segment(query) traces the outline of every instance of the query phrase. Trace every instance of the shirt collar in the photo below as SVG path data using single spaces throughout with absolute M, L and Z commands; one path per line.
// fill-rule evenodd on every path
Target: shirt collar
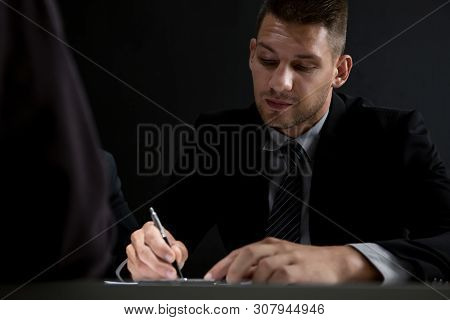
M 306 132 L 300 136 L 295 139 L 302 147 L 306 152 L 310 158 L 312 158 L 320 135 L 320 132 L 327 118 L 329 111 L 311 128 Z M 269 138 L 264 145 L 263 150 L 270 151 L 276 151 L 282 147 L 285 143 L 291 139 L 273 128 L 269 128 Z

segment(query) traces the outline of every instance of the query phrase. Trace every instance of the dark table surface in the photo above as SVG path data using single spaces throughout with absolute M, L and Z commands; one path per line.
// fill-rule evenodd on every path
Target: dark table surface
M 89 300 L 93 299 L 142 300 L 195 300 L 199 299 L 206 300 L 228 299 L 267 300 L 305 300 L 364 299 L 401 300 L 418 299 L 448 299 L 450 295 L 450 285 L 437 285 L 433 286 L 415 284 L 399 286 L 383 286 L 371 284 L 359 284 L 340 286 L 292 286 L 270 285 L 216 285 L 197 283 L 147 283 L 143 285 L 107 285 L 102 282 L 78 282 L 31 283 L 26 285 L 0 285 L 0 297 L 6 299 L 52 299 L 56 300 L 65 299 L 77 299 Z

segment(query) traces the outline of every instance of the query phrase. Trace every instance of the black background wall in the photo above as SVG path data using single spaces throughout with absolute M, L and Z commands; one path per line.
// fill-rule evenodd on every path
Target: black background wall
M 199 113 L 233 107 L 246 107 L 252 100 L 251 80 L 248 68 L 248 43 L 254 32 L 255 17 L 261 0 L 193 1 L 155 1 L 59 0 L 69 44 L 141 93 L 139 94 L 102 70 L 98 66 L 75 54 L 92 106 L 104 148 L 113 153 L 117 160 L 124 191 L 132 209 L 136 208 L 161 190 L 166 181 L 160 177 L 144 177 L 137 175 L 137 126 L 141 123 L 177 123 L 178 121 L 142 96 L 148 97 L 184 121 L 192 123 Z M 450 116 L 450 40 L 450 4 L 411 27 L 421 19 L 447 1 L 442 0 L 420 1 L 397 0 L 357 1 L 351 0 L 347 52 L 352 55 L 356 63 L 350 80 L 342 90 L 350 94 L 365 96 L 380 105 L 407 109 L 414 108 L 422 112 L 445 162 L 450 165 L 450 131 L 448 127 Z M 141 218 L 146 212 L 145 208 L 139 211 Z

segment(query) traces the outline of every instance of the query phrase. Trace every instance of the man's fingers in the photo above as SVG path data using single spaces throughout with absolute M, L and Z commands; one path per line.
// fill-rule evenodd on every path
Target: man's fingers
M 126 249 L 128 259 L 127 263 L 127 267 L 131 274 L 133 280 L 139 280 L 150 279 L 152 275 L 146 275 L 146 273 L 148 273 L 150 269 L 148 267 L 138 260 L 134 249 L 132 245 L 128 245 Z
M 165 229 L 165 232 L 169 241 L 171 249 L 174 251 L 175 255 L 175 259 L 180 267 L 184 264 L 188 257 L 188 252 L 186 247 L 181 241 L 177 241 L 167 229 Z
M 129 245 L 126 249 L 128 259 L 127 263 L 127 267 L 131 274 L 133 280 L 138 281 L 138 280 L 161 279 L 163 278 L 156 273 L 148 266 L 139 260 L 134 249 L 132 245 Z
M 267 282 L 269 283 L 288 284 L 299 282 L 296 280 L 296 273 L 301 272 L 298 265 L 286 265 L 281 267 L 280 267 L 272 273 L 272 275 L 268 278 Z
M 139 260 L 145 264 L 150 266 L 152 259 L 150 258 L 154 255 L 150 248 L 145 245 L 144 236 L 144 234 L 142 230 L 136 230 L 131 236 L 131 243 L 133 247 L 136 261 L 137 260 Z
M 147 222 L 142 229 L 141 229 L 144 235 L 144 242 L 154 253 L 157 256 L 161 259 L 166 261 L 171 264 L 175 259 L 175 254 L 171 247 L 166 243 L 162 237 L 160 232 L 152 222 Z M 139 254 L 139 250 L 137 253 Z
M 204 278 L 206 280 L 219 280 L 223 278 L 227 275 L 228 269 L 231 264 L 239 253 L 239 250 L 235 250 L 214 265 L 206 274 Z
M 181 268 L 184 266 L 186 259 L 187 261 L 188 254 L 187 249 L 183 243 L 179 241 L 175 241 L 174 246 L 173 244 L 172 249 L 175 253 L 177 262 L 179 267 Z
M 169 251 L 174 259 L 175 255 L 168 245 L 164 241 L 158 231 L 151 223 L 145 225 L 142 229 L 136 231 L 132 234 L 131 239 L 133 249 L 132 253 L 129 249 L 130 255 L 135 255 L 132 258 L 132 267 L 136 273 L 135 277 L 140 276 L 145 276 L 145 278 L 160 279 L 173 279 L 176 277 L 176 273 L 174 269 L 170 264 L 159 258 L 155 253 L 155 249 L 165 245 L 167 251 Z M 158 243 L 158 240 L 164 243 Z
M 180 241 L 176 241 L 170 233 L 166 231 L 171 240 L 169 240 L 172 246 L 168 245 L 162 237 L 160 232 L 152 222 L 148 222 L 141 229 L 134 232 L 131 237 L 131 248 L 127 248 L 127 254 L 130 258 L 129 269 L 132 274 L 134 279 L 176 279 L 176 269 L 171 264 L 176 260 L 179 266 L 183 266 L 188 256 L 187 248 Z
M 229 266 L 228 271 L 226 275 L 227 282 L 233 283 L 237 283 L 247 279 L 251 271 L 252 267 L 257 266 L 260 260 L 266 257 L 268 257 L 276 254 L 276 246 L 272 244 L 268 244 L 260 242 L 242 248 L 239 253 Z
M 280 254 L 267 257 L 260 259 L 258 263 L 255 268 L 252 278 L 251 277 L 252 282 L 259 283 L 264 283 L 268 282 L 276 271 L 281 268 L 288 265 L 292 264 L 295 260 L 291 253 L 284 254 Z
M 169 256 L 166 256 L 166 261 L 167 261 L 171 263 L 176 260 L 178 264 L 181 269 L 188 257 L 188 251 L 186 247 L 181 241 L 177 241 L 167 229 L 165 229 L 165 232 L 167 236 L 170 246 L 170 248 L 174 254 L 174 255 L 170 257 L 170 261 L 168 260 Z M 163 240 L 166 245 L 168 244 Z M 153 224 L 153 228 L 157 228 L 154 226 Z
M 206 274 L 205 279 L 210 280 L 212 279 L 217 280 L 226 277 L 227 282 L 234 283 L 246 280 L 251 277 L 259 260 L 263 258 L 277 253 L 277 246 L 272 243 L 262 241 L 244 247 L 234 251 L 220 261 Z
M 132 273 L 133 279 L 137 280 L 150 279 L 176 279 L 176 270 L 168 263 L 161 260 L 153 254 L 148 255 L 146 263 L 142 260 L 137 253 L 133 245 L 129 245 L 126 250 L 129 261 L 128 266 L 129 271 Z
M 134 249 L 132 245 L 128 245 L 126 248 L 127 260 L 127 268 L 130 272 L 133 280 L 136 280 L 136 278 L 140 278 L 142 277 L 140 273 L 138 271 L 136 267 L 137 261 L 136 262 L 136 257 Z

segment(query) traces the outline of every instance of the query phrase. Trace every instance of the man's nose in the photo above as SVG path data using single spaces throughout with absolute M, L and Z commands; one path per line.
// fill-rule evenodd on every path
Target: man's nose
M 272 76 L 269 84 L 271 89 L 279 93 L 292 91 L 293 87 L 293 73 L 288 67 L 280 65 L 274 72 Z

